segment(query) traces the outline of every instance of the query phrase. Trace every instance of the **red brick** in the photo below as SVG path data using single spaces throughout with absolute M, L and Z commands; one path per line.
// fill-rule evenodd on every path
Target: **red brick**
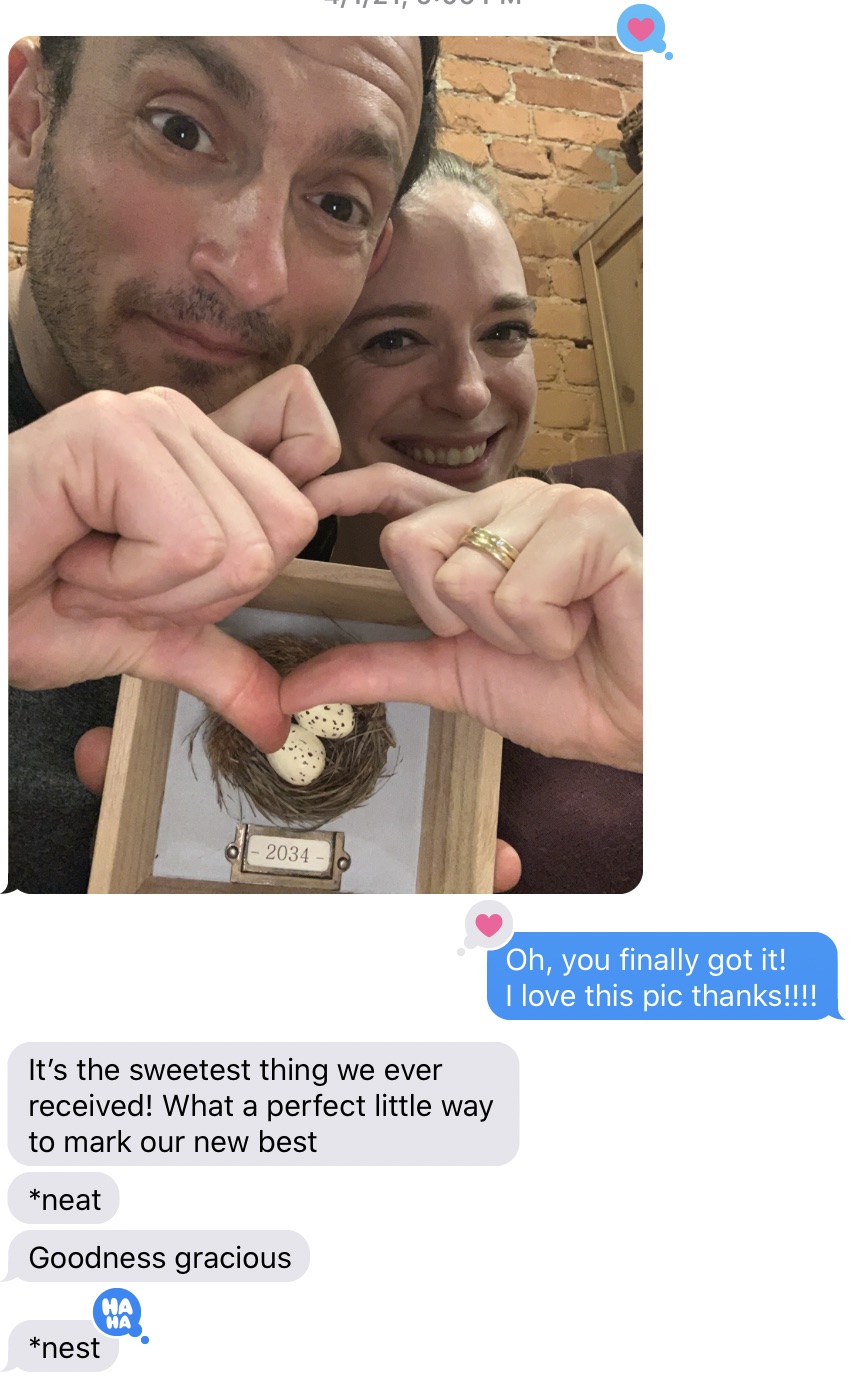
M 544 433 L 536 430 L 527 444 L 520 464 L 527 469 L 546 469 L 550 467 L 568 463 L 573 460 L 571 443 L 558 435 Z
M 466 61 L 450 58 L 442 64 L 442 79 L 457 91 L 484 94 L 496 99 L 504 95 L 509 91 L 510 81 L 507 71 L 485 62 Z
M 550 261 L 549 268 L 553 292 L 559 298 L 584 301 L 586 296 L 580 266 L 575 260 L 564 260 Z
M 547 190 L 544 201 L 545 210 L 549 214 L 580 221 L 596 222 L 610 211 L 615 198 L 612 193 L 587 186 L 567 186 L 553 185 Z
M 10 184 L 8 186 L 8 194 L 10 197 L 32 199 L 32 190 L 24 189 L 20 189 Z
M 488 160 L 488 148 L 483 138 L 472 133 L 459 133 L 445 130 L 440 133 L 438 142 L 440 147 L 476 165 L 485 164 Z
M 590 335 L 589 320 L 586 305 L 549 298 L 537 301 L 536 329 L 541 336 L 568 340 L 589 339 Z
M 546 152 L 538 145 L 508 140 L 493 140 L 490 146 L 491 159 L 496 166 L 509 172 L 528 177 L 548 177 L 552 171 Z
M 530 129 L 530 113 L 524 105 L 496 103 L 488 99 L 442 93 L 440 97 L 440 106 L 444 123 L 458 131 L 475 130 L 508 136 L 523 136 L 528 134 Z
M 534 340 L 533 346 L 536 374 L 538 381 L 543 382 L 553 381 L 557 377 L 561 367 L 561 360 L 557 345 L 553 341 L 541 340 Z
M 552 107 L 599 114 L 621 116 L 624 112 L 619 92 L 610 87 L 602 86 L 567 77 L 533 75 L 525 73 L 517 73 L 514 80 L 517 99 L 531 105 Z
M 642 99 L 643 94 L 641 90 L 636 88 L 625 89 L 621 93 L 624 113 L 627 114 L 635 108 Z
M 536 414 L 536 420 L 541 426 L 553 428 L 581 428 L 588 424 L 590 413 L 590 399 L 586 395 L 563 389 L 541 389 L 539 393 Z
M 588 36 L 572 37 L 566 37 L 560 36 L 557 41 L 561 43 L 569 43 L 581 45 L 585 47 L 594 47 L 597 41 L 595 37 Z
M 558 46 L 553 61 L 554 66 L 559 72 L 630 87 L 642 87 L 642 62 L 625 54 L 620 57 L 574 48 Z
M 535 297 L 547 297 L 551 291 L 551 283 L 546 261 L 538 259 L 525 259 L 523 265 L 528 292 Z
M 480 58 L 516 66 L 548 69 L 551 59 L 549 43 L 539 38 L 465 37 L 443 37 L 441 41 L 442 53 L 471 58 Z
M 523 213 L 529 215 L 543 215 L 543 188 L 541 183 L 518 177 L 496 170 L 495 179 L 502 207 L 508 212 Z
M 31 202 L 25 199 L 18 199 L 14 198 L 9 200 L 9 229 L 8 236 L 10 244 L 23 246 L 27 243 L 28 228 L 31 209 Z
M 598 385 L 598 375 L 593 348 L 579 348 L 574 346 L 565 350 L 563 358 L 563 374 L 567 384 L 580 385 Z
M 558 173 L 580 174 L 586 181 L 607 187 L 616 185 L 614 166 L 615 155 L 610 151 L 605 151 L 600 148 L 596 150 L 589 150 L 583 146 L 553 147 L 552 154 L 553 165 Z
M 571 445 L 573 461 L 581 460 L 592 457 L 603 456 L 610 454 L 611 450 L 609 446 L 607 435 L 603 433 L 579 433 L 572 437 Z
M 531 219 L 519 221 L 513 229 L 518 250 L 522 257 L 542 258 L 547 259 L 568 258 L 572 256 L 574 245 L 581 236 L 586 228 L 583 224 L 573 228 L 570 223 L 554 220 Z
M 615 120 L 608 120 L 595 116 L 578 115 L 562 111 L 537 110 L 533 112 L 535 133 L 542 138 L 566 140 L 589 148 L 599 147 L 620 148 L 621 136 Z
M 631 182 L 636 175 L 634 171 L 630 168 L 625 157 L 621 155 L 617 155 L 615 161 L 615 166 L 618 186 L 624 186 Z

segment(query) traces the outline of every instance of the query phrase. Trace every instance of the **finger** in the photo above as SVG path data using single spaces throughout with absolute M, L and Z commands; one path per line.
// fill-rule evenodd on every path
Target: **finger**
M 320 518 L 333 514 L 343 516 L 377 513 L 394 520 L 404 517 L 429 505 L 459 499 L 459 490 L 428 477 L 424 477 L 391 463 L 378 463 L 358 470 L 340 472 L 322 477 L 306 486 L 304 492 L 314 506 Z
M 304 547 L 316 529 L 316 515 L 309 501 L 265 460 L 241 446 L 198 413 L 197 435 L 164 428 L 161 438 L 175 471 L 184 475 L 200 497 L 192 521 L 180 535 L 180 548 L 167 515 L 170 492 L 149 497 L 141 515 L 133 505 L 139 486 L 116 506 L 115 525 L 120 538 L 90 534 L 67 551 L 56 568 L 61 577 L 92 596 L 81 600 L 80 609 L 96 614 L 116 613 L 112 601 L 121 600 L 127 613 L 175 615 L 230 600 L 231 608 L 255 594 Z M 163 553 L 162 530 L 168 534 L 167 553 Z
M 252 450 L 268 458 L 298 489 L 327 470 L 340 457 L 340 443 L 333 419 L 310 374 L 303 366 L 286 367 L 252 387 L 209 417 L 219 428 Z
M 381 701 L 414 702 L 433 706 L 441 710 L 464 710 L 454 662 L 454 640 L 435 640 L 371 644 L 357 644 L 338 646 L 302 664 L 281 682 L 280 705 L 284 714 L 291 715 L 307 707 L 332 699 L 363 705 Z
M 500 838 L 496 842 L 496 851 L 494 873 L 493 891 L 497 893 L 508 891 L 516 886 L 520 881 L 522 869 L 522 862 L 516 849 Z
M 254 651 L 215 627 L 207 627 L 190 635 L 180 630 L 163 631 L 152 640 L 130 671 L 141 677 L 168 682 L 197 697 L 235 726 L 264 752 L 272 752 L 283 744 L 289 729 L 289 717 L 281 711 L 279 701 L 280 677 L 271 666 Z
M 74 752 L 75 771 L 80 782 L 92 793 L 100 796 L 103 791 L 113 731 L 110 727 L 94 727 L 85 733 L 77 742 Z
M 517 547 L 523 546 L 537 529 L 548 504 L 549 487 L 541 482 L 520 478 L 412 515 L 386 527 L 380 540 L 383 556 L 424 623 L 435 633 L 447 637 L 471 628 L 496 647 L 509 652 L 524 652 L 525 646 L 495 610 L 494 594 L 505 573 L 500 563 L 487 554 L 459 547 L 466 533 L 474 526 L 490 529 Z

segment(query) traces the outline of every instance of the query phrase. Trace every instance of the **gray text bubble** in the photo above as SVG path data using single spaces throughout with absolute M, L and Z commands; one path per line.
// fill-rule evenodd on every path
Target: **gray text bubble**
M 10 1185 L 8 1195 L 9 1208 L 17 1220 L 27 1223 L 99 1223 L 113 1218 L 119 1206 L 119 1190 L 113 1178 L 101 1173 L 41 1173 L 21 1174 Z
M 497 1043 L 98 1044 L 24 1044 L 10 1056 L 9 1141 L 13 1157 L 28 1164 L 279 1165 L 497 1165 L 509 1161 L 517 1152 L 519 1124 L 518 1058 L 511 1048 Z
M 110 1368 L 118 1356 L 119 1342 L 101 1335 L 95 1328 L 91 1320 L 30 1320 L 18 1324 L 9 1335 L 6 1371 L 16 1369 L 28 1372 L 97 1372 Z
M 213 1281 L 290 1282 L 302 1277 L 309 1265 L 309 1247 L 303 1236 L 288 1230 L 146 1230 L 38 1230 L 19 1233 L 10 1244 L 7 1277 L 34 1282 L 100 1282 L 119 1277 L 129 1282 L 209 1282 Z

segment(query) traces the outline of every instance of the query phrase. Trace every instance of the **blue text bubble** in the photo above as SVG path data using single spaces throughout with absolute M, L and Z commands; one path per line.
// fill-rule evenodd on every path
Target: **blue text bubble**
M 813 1020 L 829 1016 L 838 1018 L 838 950 L 831 939 L 821 932 L 745 933 L 737 932 L 585 933 L 517 932 L 508 946 L 487 956 L 487 1001 L 494 1015 L 509 1020 L 768 1019 Z

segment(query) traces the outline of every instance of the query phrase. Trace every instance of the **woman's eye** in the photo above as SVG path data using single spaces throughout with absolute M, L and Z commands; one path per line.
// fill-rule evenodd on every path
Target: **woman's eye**
M 388 352 L 397 352 L 408 346 L 419 344 L 419 339 L 413 333 L 399 329 L 384 331 L 365 343 L 363 351 Z
M 324 213 L 333 219 L 345 225 L 351 226 L 355 225 L 366 226 L 370 220 L 370 214 L 362 204 L 352 197 L 335 193 L 327 193 L 310 198 Z
M 148 118 L 152 126 L 168 141 L 176 147 L 192 152 L 211 153 L 214 147 L 209 135 L 197 121 L 181 113 L 162 110 L 155 110 L 149 114 Z
M 511 344 L 523 344 L 537 335 L 530 324 L 524 321 L 499 323 L 486 332 L 484 339 L 494 341 Z

